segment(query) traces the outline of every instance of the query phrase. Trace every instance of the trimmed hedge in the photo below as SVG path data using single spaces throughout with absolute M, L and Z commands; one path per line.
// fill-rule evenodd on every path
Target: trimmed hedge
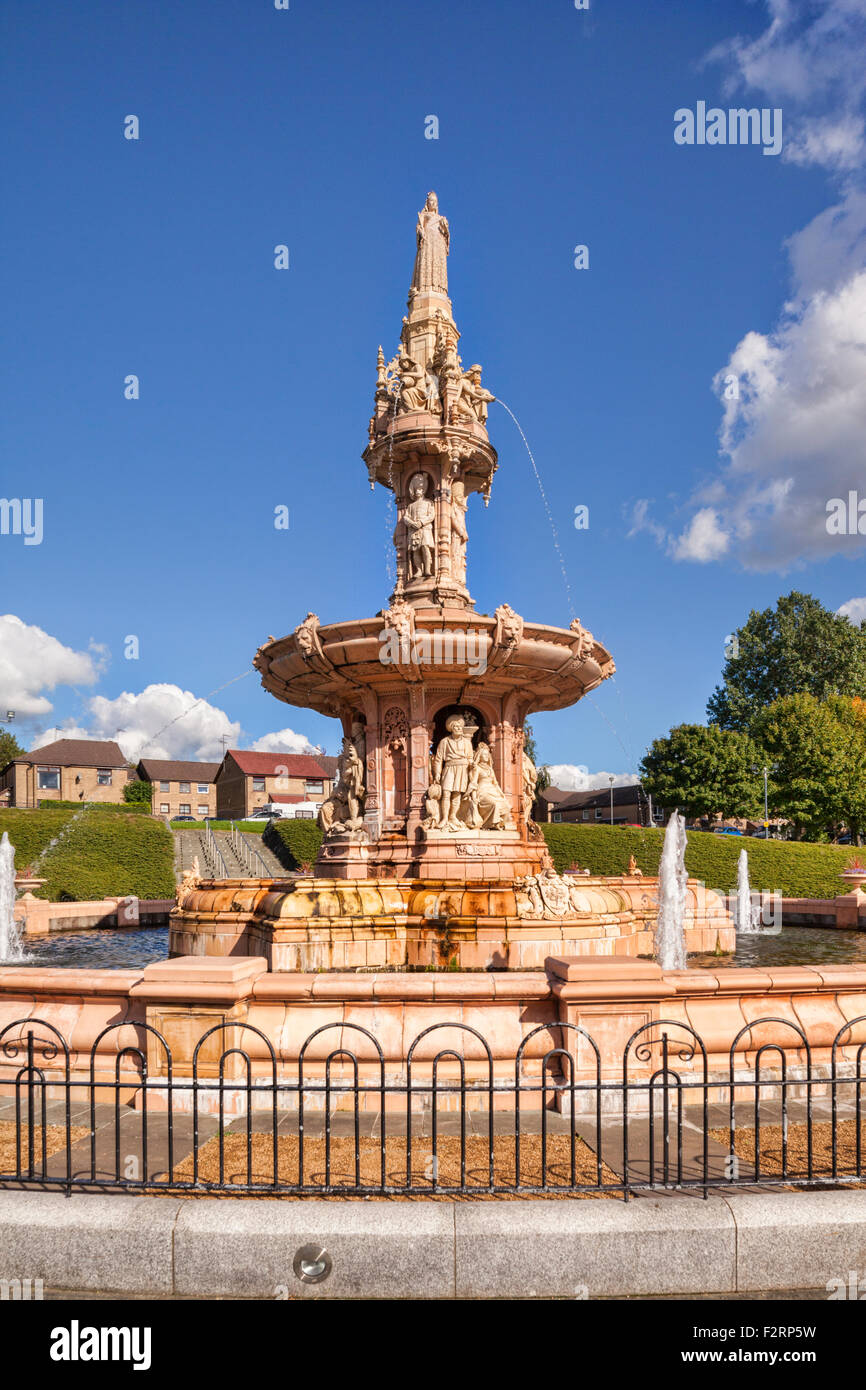
M 228 831 L 234 826 L 239 828 L 245 833 L 262 833 L 267 822 L 261 819 L 249 821 L 213 820 L 209 822 L 201 821 L 183 821 L 171 820 L 170 825 L 171 830 L 180 832 L 187 831 L 203 832 L 207 829 L 208 824 L 216 831 Z
M 76 817 L 72 810 L 53 808 L 35 811 L 0 811 L 0 834 L 5 829 L 16 848 L 16 868 L 29 866 L 45 850 L 38 874 L 47 880 L 36 895 L 51 901 L 98 899 L 108 895 L 135 895 L 141 898 L 174 897 L 173 836 L 162 823 L 131 808 L 90 804 L 83 815 Z M 47 849 L 51 840 L 59 837 L 56 847 Z
M 827 898 L 850 891 L 840 874 L 857 855 L 856 848 L 761 840 L 749 837 L 715 835 L 710 832 L 689 831 L 685 863 L 691 876 L 704 882 L 709 887 L 728 892 L 736 889 L 738 855 L 744 847 L 748 852 L 750 885 L 754 890 L 779 891 L 783 896 Z M 663 830 L 623 827 L 546 824 L 541 827 L 558 872 L 575 862 L 595 874 L 618 875 L 626 872 L 629 856 L 633 853 L 639 868 L 647 875 L 657 875 L 664 835 Z
M 15 866 L 18 872 L 31 866 L 53 838 L 60 834 L 74 814 L 68 809 L 53 807 L 49 809 L 35 811 L 15 808 L 0 810 L 0 837 L 5 830 L 15 849 Z
M 91 801 L 57 801 L 41 800 L 38 809 L 41 812 L 54 809 L 80 810 L 84 807 L 91 808 L 117 813 L 152 815 L 150 804 L 124 802 L 120 803 Z
M 315 821 L 307 819 L 276 819 L 268 823 L 263 836 L 263 842 L 275 855 L 287 870 L 298 870 L 303 863 L 314 864 L 322 841 L 322 833 Z

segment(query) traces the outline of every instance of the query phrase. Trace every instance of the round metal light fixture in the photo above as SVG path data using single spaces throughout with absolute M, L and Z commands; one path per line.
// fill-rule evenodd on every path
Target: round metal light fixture
M 298 1279 L 304 1283 L 313 1284 L 321 1282 L 328 1277 L 332 1269 L 332 1260 L 326 1249 L 319 1244 L 309 1244 L 302 1247 L 296 1252 L 293 1263 L 293 1270 Z

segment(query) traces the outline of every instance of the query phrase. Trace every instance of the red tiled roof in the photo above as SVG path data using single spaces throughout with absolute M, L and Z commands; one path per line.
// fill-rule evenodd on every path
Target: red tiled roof
M 68 767 L 75 766 L 98 768 L 126 767 L 127 761 L 116 742 L 78 739 L 62 739 L 44 745 L 14 759 L 14 763 L 20 763 Z
M 284 753 L 267 753 L 248 750 L 228 750 L 226 756 L 231 757 L 243 773 L 250 775 L 279 775 L 317 779 L 324 779 L 328 775 L 320 763 L 313 756 Z
M 270 798 L 271 802 L 284 804 L 292 804 L 305 802 L 306 798 L 302 795 L 298 794 L 272 794 Z

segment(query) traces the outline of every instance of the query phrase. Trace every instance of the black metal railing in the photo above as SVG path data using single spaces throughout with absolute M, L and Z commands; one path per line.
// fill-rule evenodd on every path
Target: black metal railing
M 179 1075 L 166 1037 L 149 1024 L 108 1024 L 83 1056 L 49 1022 L 30 1017 L 0 1030 L 0 1187 L 178 1193 L 219 1191 L 280 1195 L 450 1196 L 595 1194 L 624 1197 L 646 1189 L 726 1190 L 732 1187 L 846 1185 L 864 1182 L 864 1072 L 866 1014 L 845 1024 L 816 1062 L 805 1031 L 790 1020 L 764 1017 L 741 1029 L 721 1066 L 695 1031 L 677 1020 L 652 1021 L 633 1032 L 613 1070 L 590 1034 L 577 1024 L 546 1021 L 529 1032 L 505 1069 L 479 1031 L 460 1021 L 436 1023 L 419 1033 L 402 1059 L 387 1059 L 373 1031 L 348 1021 L 325 1024 L 309 1035 L 294 1059 L 279 1058 L 269 1037 L 249 1023 L 218 1022 L 197 1041 L 187 1074 Z M 122 1029 L 136 1031 L 134 1046 L 119 1036 Z M 438 1030 L 449 1031 L 441 1048 L 434 1037 Z

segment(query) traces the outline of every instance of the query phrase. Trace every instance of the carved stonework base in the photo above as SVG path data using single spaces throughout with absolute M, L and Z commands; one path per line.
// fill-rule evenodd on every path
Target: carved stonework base
M 506 829 L 495 831 L 461 828 L 458 832 L 439 827 L 421 828 L 421 837 L 428 841 L 447 841 L 460 851 L 459 846 L 466 843 L 485 844 L 491 853 L 495 855 L 502 844 L 519 844 L 522 838 L 518 829 Z
M 196 886 L 171 914 L 170 955 L 263 956 L 272 971 L 292 971 L 451 968 L 486 971 L 540 970 L 551 955 L 643 956 L 651 954 L 657 905 L 657 879 L 584 878 L 567 911 L 547 917 L 520 916 L 526 909 L 524 890 L 501 878 L 470 883 L 427 878 L 398 882 L 359 876 L 354 881 L 312 877 L 289 882 L 270 880 L 209 881 Z M 690 879 L 688 886 L 685 922 L 687 951 L 734 950 L 736 933 L 722 897 Z

